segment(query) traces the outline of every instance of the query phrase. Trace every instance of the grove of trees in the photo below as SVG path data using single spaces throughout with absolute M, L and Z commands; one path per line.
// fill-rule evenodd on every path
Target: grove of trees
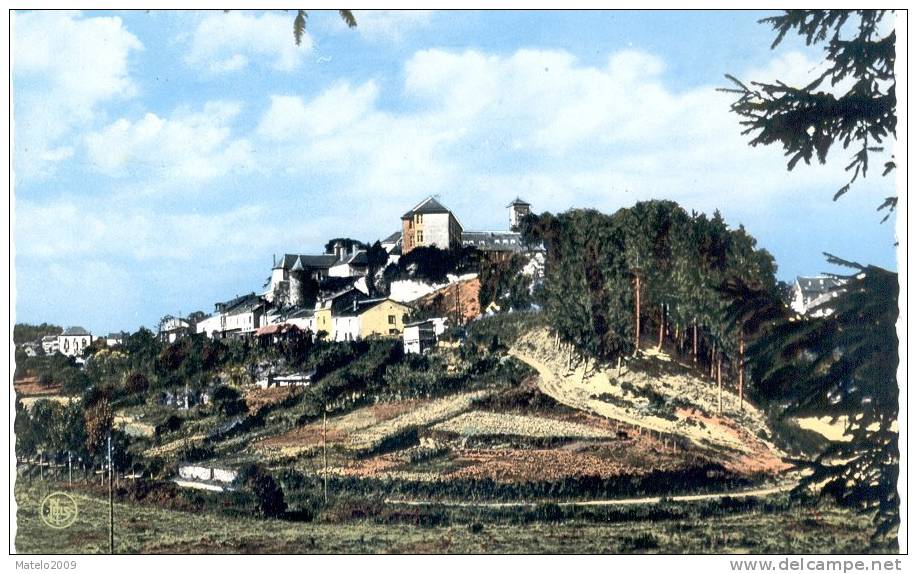
M 724 364 L 734 373 L 742 373 L 745 325 L 726 316 L 730 301 L 722 287 L 729 281 L 737 281 L 779 296 L 774 259 L 741 227 L 730 230 L 718 212 L 710 219 L 705 214 L 689 213 L 672 201 L 645 201 L 610 215 L 593 210 L 573 210 L 557 215 L 529 216 L 523 223 L 526 242 L 543 242 L 547 255 L 544 285 L 539 297 L 548 322 L 562 341 L 574 345 L 584 356 L 607 361 L 634 354 L 644 345 L 672 345 L 675 350 L 691 354 L 693 361 L 710 367 L 720 380 Z

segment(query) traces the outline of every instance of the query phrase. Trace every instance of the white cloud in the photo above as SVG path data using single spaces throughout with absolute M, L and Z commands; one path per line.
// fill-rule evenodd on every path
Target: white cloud
M 190 261 L 205 257 L 211 263 L 227 264 L 245 258 L 276 239 L 271 230 L 263 228 L 263 233 L 240 233 L 239 230 L 261 228 L 265 213 L 264 208 L 256 205 L 245 205 L 225 211 L 204 214 L 192 212 L 157 212 L 141 204 L 127 205 L 82 199 L 62 198 L 41 203 L 21 201 L 17 203 L 16 233 L 17 255 L 21 259 L 64 262 L 90 254 L 95 258 L 112 257 L 134 263 L 149 261 Z
M 380 41 L 399 42 L 406 36 L 418 29 L 425 27 L 430 23 L 433 13 L 429 10 L 355 10 L 354 15 L 357 21 L 356 31 L 366 39 L 372 41 Z M 347 27 L 341 22 L 340 27 Z
M 246 139 L 233 139 L 231 125 L 241 109 L 238 104 L 223 102 L 208 102 L 200 112 L 181 110 L 169 118 L 162 118 L 151 112 L 134 121 L 122 118 L 98 131 L 87 134 L 85 140 L 89 157 L 98 170 L 109 175 L 129 175 L 135 177 L 149 172 L 173 180 L 208 180 L 235 171 L 246 171 L 253 167 L 251 144 Z
M 129 74 L 128 62 L 131 52 L 144 48 L 139 40 L 124 27 L 120 17 L 85 18 L 75 13 L 52 11 L 14 13 L 13 66 L 13 84 L 15 108 L 15 166 L 19 177 L 39 177 L 53 171 L 57 163 L 73 154 L 72 136 L 75 128 L 88 125 L 96 115 L 101 104 L 135 95 L 136 87 Z
M 303 139 L 312 136 L 322 136 L 348 129 L 363 118 L 374 107 L 378 92 L 378 87 L 374 82 L 370 81 L 354 89 L 346 82 L 332 87 L 307 104 L 298 96 L 272 96 L 271 105 L 258 126 L 258 133 L 266 138 L 277 140 Z
M 789 174 L 779 147 L 750 148 L 736 116 L 730 112 L 731 96 L 710 85 L 677 90 L 666 83 L 664 62 L 652 54 L 631 50 L 611 54 L 604 66 L 585 65 L 563 50 L 521 50 L 507 56 L 474 51 L 421 50 L 405 62 L 402 112 L 384 109 L 377 84 L 370 82 L 355 86 L 341 82 L 309 100 L 293 95 L 274 96 L 258 127 L 260 161 L 301 176 L 328 177 L 328 188 L 364 202 L 368 211 L 398 202 L 407 204 L 425 194 L 440 193 L 455 209 L 502 221 L 496 209 L 519 192 L 541 209 L 561 210 L 574 205 L 594 205 L 610 210 L 640 199 L 667 197 L 705 211 L 727 205 L 742 217 L 759 216 L 777 202 L 786 202 L 802 187 L 825 189 L 826 198 L 845 182 L 843 149 L 833 150 L 830 166 L 801 167 Z M 777 57 L 768 69 L 778 77 L 791 77 L 809 69 L 807 61 L 791 54 Z
M 205 12 L 197 23 L 191 36 L 186 60 L 189 65 L 215 73 L 223 73 L 241 70 L 247 67 L 250 61 L 267 63 L 274 70 L 289 72 L 298 68 L 306 54 L 312 51 L 312 38 L 305 32 L 299 47 L 295 44 L 293 36 L 293 14 L 267 12 L 258 14 L 235 11 L 225 13 L 221 11 Z

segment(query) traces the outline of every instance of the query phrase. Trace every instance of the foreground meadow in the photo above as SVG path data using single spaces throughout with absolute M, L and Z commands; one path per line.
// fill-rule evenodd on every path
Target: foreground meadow
M 529 509 L 444 508 L 440 507 L 412 508 L 369 501 L 335 501 L 312 522 L 258 519 L 215 512 L 191 513 L 142 504 L 115 504 L 115 550 L 119 553 L 581 553 L 855 553 L 883 551 L 869 546 L 870 523 L 864 518 L 830 506 L 798 507 L 780 495 L 760 501 L 732 499 L 714 502 L 645 504 L 624 508 L 568 509 L 550 505 Z M 16 551 L 20 553 L 64 554 L 103 553 L 108 551 L 108 506 L 105 497 L 76 490 L 71 491 L 79 507 L 79 518 L 65 530 L 53 530 L 39 520 L 38 507 L 44 494 L 62 487 L 36 481 L 30 484 L 16 484 L 17 518 Z

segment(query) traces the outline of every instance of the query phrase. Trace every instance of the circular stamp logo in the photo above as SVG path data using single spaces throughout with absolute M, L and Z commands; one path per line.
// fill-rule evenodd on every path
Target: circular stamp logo
M 63 492 L 55 492 L 46 496 L 43 500 L 40 509 L 40 516 L 42 520 L 47 526 L 57 529 L 63 529 L 67 528 L 73 524 L 77 517 L 78 511 L 76 503 L 72 496 Z

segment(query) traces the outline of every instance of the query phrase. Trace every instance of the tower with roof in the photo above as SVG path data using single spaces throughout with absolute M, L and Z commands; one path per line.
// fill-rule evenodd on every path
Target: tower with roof
M 517 196 L 510 204 L 506 206 L 509 210 L 509 218 L 510 230 L 514 232 L 520 232 L 520 223 L 524 217 L 530 214 L 531 210 L 531 204 L 523 200 Z

